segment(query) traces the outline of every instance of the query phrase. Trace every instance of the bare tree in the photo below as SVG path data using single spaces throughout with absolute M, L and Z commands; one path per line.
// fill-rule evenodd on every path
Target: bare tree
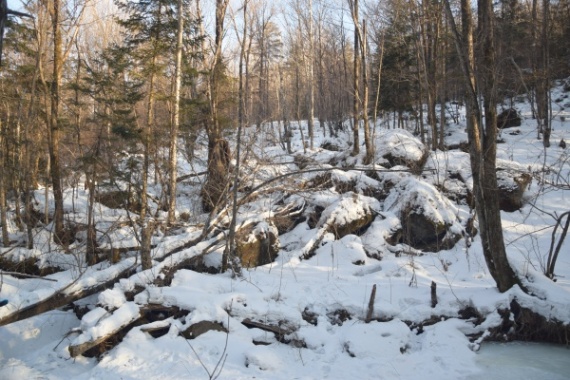
M 238 125 L 235 154 L 236 158 L 236 164 L 234 169 L 232 195 L 232 211 L 227 243 L 224 253 L 224 263 L 228 263 L 230 259 L 234 259 L 236 255 L 235 253 L 236 247 L 236 231 L 238 208 L 238 200 L 239 176 L 241 160 L 241 141 L 243 128 L 245 127 L 246 114 L 245 93 L 246 91 L 244 83 L 244 64 L 246 63 L 247 47 L 247 33 L 249 25 L 248 10 L 249 0 L 244 0 L 242 7 L 243 11 L 243 27 L 241 39 L 238 37 L 240 47 L 239 64 L 239 83 L 238 96 L 239 100 L 238 109 Z M 239 273 L 239 266 L 236 259 L 233 263 L 234 270 Z
M 362 21 L 362 25 L 359 21 L 359 15 L 358 0 L 349 0 L 349 3 L 355 29 L 355 58 L 355 73 L 355 95 L 357 100 L 362 103 L 362 109 L 363 127 L 366 152 L 364 163 L 369 164 L 373 161 L 374 155 L 374 151 L 369 123 L 369 95 L 368 56 L 368 50 L 366 24 L 365 20 Z M 362 81 L 363 92 L 361 98 L 359 92 L 359 82 Z M 354 108 L 355 113 L 359 112 L 360 105 Z M 355 127 L 355 139 L 359 128 Z M 362 77 L 360 77 L 360 65 L 362 68 Z M 355 126 L 358 125 L 358 120 L 355 120 Z
M 355 27 L 354 36 L 354 51 L 353 74 L 353 147 L 352 154 L 357 156 L 360 152 L 359 126 L 360 122 L 360 105 L 361 99 L 359 82 L 360 84 L 360 40 L 358 34 L 358 29 L 355 25 L 359 25 L 359 7 L 358 0 L 348 0 Z
M 482 75 L 480 86 L 484 99 L 485 121 L 483 125 L 483 113 L 478 102 L 478 85 L 475 79 L 475 58 L 473 38 L 473 20 L 470 1 L 461 0 L 462 34 L 458 30 L 448 0 L 446 0 L 445 7 L 455 41 L 457 53 L 461 63 L 466 92 L 467 126 L 470 159 L 473 178 L 473 189 L 484 255 L 490 273 L 496 282 L 499 291 L 504 292 L 520 282 L 508 261 L 504 244 L 498 198 L 496 172 L 496 116 L 495 71 L 495 57 L 493 27 L 493 9 L 491 0 L 478 0 L 479 32 L 482 55 L 480 71 Z

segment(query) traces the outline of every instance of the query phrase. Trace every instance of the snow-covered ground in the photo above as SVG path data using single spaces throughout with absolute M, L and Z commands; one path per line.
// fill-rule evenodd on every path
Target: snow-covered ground
M 452 249 L 420 254 L 399 244 L 396 248 L 387 244 L 388 232 L 398 226 L 403 202 L 414 190 L 435 217 L 458 232 L 469 216 L 468 206 L 440 196 L 435 188 L 459 186 L 446 173 L 458 173 L 469 184 L 469 156 L 459 151 L 430 152 L 425 168 L 434 170 L 416 176 L 395 165 L 379 179 L 366 176 L 364 171 L 330 171 L 335 187 L 302 192 L 298 184 L 318 174 L 308 173 L 271 184 L 275 192 L 261 195 L 240 208 L 239 222 L 267 220 L 281 203 L 322 206 L 322 213 L 311 227 L 306 220 L 279 237 L 280 251 L 275 262 L 243 271 L 243 277 L 178 270 L 169 286 L 156 286 L 161 268 L 199 254 L 215 238 L 210 235 L 203 243 L 160 260 L 166 253 L 199 235 L 199 227 L 192 223 L 180 227 L 175 234 L 156 234 L 153 254 L 157 265 L 151 270 L 141 271 L 86 301 L 94 309 L 79 321 L 71 311 L 56 310 L 0 328 L 0 379 L 196 379 L 216 377 L 223 379 L 491 379 L 570 379 L 570 350 L 542 345 L 521 347 L 520 343 L 497 346 L 480 345 L 486 331 L 500 323 L 500 309 L 508 309 L 511 300 L 560 322 L 570 324 L 570 257 L 566 242 L 556 265 L 556 283 L 542 275 L 556 216 L 570 209 L 570 167 L 567 150 L 557 146 L 562 138 L 570 140 L 570 118 L 562 102 L 556 104 L 551 148 L 545 150 L 536 136 L 536 125 L 525 102 L 515 105 L 525 118 L 521 127 L 504 129 L 498 155 L 500 166 L 532 173 L 534 180 L 525 194 L 526 203 L 520 211 L 501 213 L 510 263 L 534 296 L 525 295 L 518 287 L 499 294 L 485 264 L 478 235 L 473 242 L 461 238 Z M 54 252 L 47 231 L 37 231 L 38 248 L 32 252 L 22 249 L 10 251 L 12 257 L 36 255 L 42 262 L 56 263 L 67 270 L 46 277 L 56 281 L 2 277 L 1 296 L 11 302 L 0 310 L 0 319 L 17 309 L 41 300 L 69 283 L 71 288 L 97 283 L 136 263 L 134 254 L 115 265 L 103 263 L 84 271 L 77 256 Z M 119 344 L 98 358 L 70 357 L 69 346 L 96 338 L 136 316 L 140 308 L 149 304 L 178 307 L 190 312 L 185 316 L 133 327 Z M 294 155 L 304 154 L 299 129 L 294 130 L 293 155 L 288 155 L 275 143 L 269 127 L 265 133 L 249 132 L 258 137 L 244 173 L 251 174 L 250 187 L 296 168 Z M 412 135 L 401 131 L 377 130 L 377 164 L 384 165 L 382 155 L 387 151 L 418 157 L 422 147 Z M 317 128 L 315 149 L 307 151 L 312 167 L 332 168 L 331 161 L 347 165 L 359 162 L 344 151 L 321 150 L 322 129 Z M 371 210 L 377 217 L 361 236 L 350 234 L 338 238 L 327 226 L 352 220 Z M 191 212 L 196 223 L 204 218 L 195 214 L 199 186 L 187 183 L 180 188 L 179 212 Z M 211 331 L 187 341 L 179 332 L 200 321 L 215 321 L 228 331 Z M 115 247 L 136 245 L 128 228 L 116 228 L 108 239 Z M 364 195 L 370 187 L 380 188 L 388 176 L 397 184 L 383 200 Z M 450 124 L 446 143 L 452 144 L 467 140 L 463 124 Z M 128 217 L 123 212 L 99 207 L 97 217 L 101 224 Z M 77 192 L 75 220 L 85 219 L 86 192 Z M 459 310 L 471 307 L 480 311 L 485 321 L 460 318 Z M 154 339 L 145 329 L 160 325 L 168 327 L 168 333 Z M 220 265 L 220 248 L 206 257 L 206 265 Z M 137 285 L 145 289 L 130 302 L 124 295 Z M 366 322 L 373 285 L 377 287 L 370 323 Z M 181 160 L 181 174 L 202 170 Z M 430 285 L 437 283 L 437 306 L 431 306 Z M 344 149 L 349 131 L 336 139 L 327 139 Z M 287 333 L 281 338 L 259 326 L 271 326 Z M 355 183 L 354 190 L 340 194 L 340 183 Z M 257 327 L 243 323 L 247 318 L 258 323 Z M 566 95 L 556 89 L 553 100 Z

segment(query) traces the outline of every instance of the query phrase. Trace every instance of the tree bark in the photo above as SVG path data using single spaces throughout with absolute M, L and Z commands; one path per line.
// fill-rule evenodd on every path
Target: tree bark
M 141 227 L 141 247 L 140 252 L 142 269 L 144 270 L 152 268 L 152 259 L 151 255 L 152 247 L 152 238 L 156 225 L 154 220 L 147 220 Z

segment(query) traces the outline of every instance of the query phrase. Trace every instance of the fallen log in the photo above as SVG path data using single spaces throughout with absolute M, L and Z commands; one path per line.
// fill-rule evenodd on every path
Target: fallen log
M 167 334 L 171 327 L 171 322 L 169 321 L 157 321 L 159 322 L 154 322 L 144 327 L 141 327 L 141 331 L 150 335 L 154 338 L 157 338 L 163 336 Z
M 161 275 L 155 279 L 154 284 L 158 286 L 168 286 L 170 285 L 175 274 L 178 270 L 185 269 L 191 269 L 197 266 L 200 260 L 206 255 L 211 252 L 211 249 L 217 246 L 224 239 L 218 238 L 213 240 L 211 243 L 198 254 L 189 258 L 180 261 L 170 266 L 163 267 L 161 271 Z
M 91 287 L 78 290 L 71 293 L 65 291 L 76 283 L 73 283 L 56 292 L 51 296 L 37 303 L 25 307 L 0 319 L 0 326 L 4 326 L 16 322 L 56 309 L 111 287 L 116 282 L 123 278 L 126 278 L 135 273 L 136 265 L 132 265 L 122 271 L 117 275 L 107 281 Z
M 242 321 L 243 325 L 249 328 L 257 328 L 269 332 L 273 333 L 278 341 L 283 342 L 286 335 L 293 333 L 295 331 L 292 329 L 288 329 L 277 326 L 270 325 L 259 322 L 253 321 L 247 318 Z
M 74 283 L 68 285 L 42 301 L 25 307 L 0 319 L 0 326 L 2 326 L 22 320 L 59 308 L 106 289 L 112 288 L 115 283 L 121 279 L 127 278 L 136 273 L 137 263 L 125 269 L 112 278 L 100 284 L 87 288 L 81 289 L 72 293 L 66 293 L 66 290 L 70 288 Z M 209 252 L 213 245 L 217 243 L 223 239 L 217 239 L 199 254 L 164 269 L 166 281 L 155 281 L 155 284 L 161 286 L 168 285 L 177 270 L 193 265 L 202 257 Z M 175 253 L 191 247 L 197 244 L 201 241 L 202 235 L 198 238 L 193 240 L 170 252 L 169 256 Z M 166 259 L 163 256 L 162 260 Z
M 0 270 L 0 275 L 9 275 L 20 279 L 29 278 L 42 280 L 47 281 L 57 282 L 57 280 L 35 275 L 17 272 L 8 271 L 4 271 Z
M 161 320 L 163 321 L 156 321 L 146 325 L 140 328 L 140 332 L 151 333 L 167 328 L 170 328 L 171 324 L 172 324 L 171 321 Z
M 305 341 L 301 339 L 297 339 L 294 337 L 287 338 L 286 336 L 294 333 L 297 329 L 293 327 L 288 327 L 276 326 L 254 321 L 248 318 L 247 318 L 242 321 L 243 325 L 249 328 L 257 328 L 269 332 L 273 333 L 275 337 L 278 342 L 291 345 L 298 348 L 306 348 L 307 346 Z M 256 345 L 267 345 L 272 343 L 261 341 L 254 341 L 252 342 Z
M 132 325 L 143 316 L 140 307 L 133 302 L 128 302 L 116 310 L 113 315 L 102 320 L 94 326 L 90 328 L 77 337 L 74 342 L 68 349 L 71 357 L 76 357 L 97 346 L 108 340 L 127 327 Z
M 93 326 L 87 327 L 74 341 L 68 348 L 71 357 L 76 357 L 82 355 L 91 357 L 100 355 L 112 348 L 122 341 L 122 339 L 133 327 L 148 324 L 140 330 L 148 333 L 154 337 L 158 337 L 166 334 L 170 328 L 171 322 L 165 320 L 169 318 L 181 318 L 188 315 L 189 311 L 180 308 L 176 306 L 165 306 L 161 304 L 149 304 L 141 307 L 133 302 L 127 302 L 113 312 L 111 316 L 104 317 Z
M 44 300 L 15 311 L 11 314 L 7 315 L 0 319 L 0 326 L 6 325 L 26 319 L 64 306 L 72 303 L 106 289 L 111 288 L 119 279 L 127 278 L 135 274 L 137 265 L 135 264 L 123 270 L 111 279 L 97 285 L 75 291 L 71 293 L 65 292 L 76 283 L 69 284 Z M 197 255 L 174 264 L 171 266 L 163 268 L 164 278 L 155 280 L 155 285 L 162 286 L 168 285 L 173 277 L 175 272 L 181 269 L 193 267 L 205 255 L 210 252 L 211 249 L 224 240 L 224 238 L 219 237 L 212 239 L 211 243 Z M 206 224 L 201 234 L 196 238 L 187 242 L 180 246 L 173 249 L 158 259 L 159 262 L 163 262 L 168 258 L 175 254 L 195 246 L 204 240 L 215 227 L 215 223 L 210 222 Z M 213 221 L 219 220 L 222 216 L 218 215 Z M 239 227 L 243 228 L 249 225 L 247 223 Z M 223 233 L 217 236 L 225 236 Z

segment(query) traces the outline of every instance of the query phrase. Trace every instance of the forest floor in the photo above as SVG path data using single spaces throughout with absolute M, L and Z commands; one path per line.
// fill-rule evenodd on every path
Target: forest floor
M 71 295 L 124 274 L 111 286 L 68 306 L 0 327 L 0 379 L 159 379 L 208 378 L 233 379 L 432 379 L 507 378 L 511 376 L 553 380 L 570 378 L 570 353 L 562 344 L 555 347 L 559 360 L 543 348 L 523 363 L 515 361 L 524 354 L 512 348 L 511 368 L 483 358 L 487 341 L 522 339 L 570 344 L 569 328 L 570 320 L 570 260 L 568 242 L 564 242 L 556 265 L 554 281 L 544 276 L 556 218 L 570 209 L 570 149 L 558 146 L 562 138 L 570 142 L 570 98 L 559 88 L 554 90 L 552 147 L 545 150 L 536 136 L 536 123 L 525 100 L 513 104 L 523 117 L 521 126 L 501 130 L 497 164 L 502 171 L 528 175 L 533 180 L 525 185 L 521 209 L 501 213 L 509 261 L 531 295 L 516 287 L 499 294 L 486 266 L 478 234 L 469 235 L 471 211 L 467 202 L 471 184 L 468 155 L 458 149 L 430 152 L 409 131 L 375 128 L 375 166 L 361 166 L 362 155 L 351 157 L 348 129 L 331 138 L 317 124 L 314 149 L 303 149 L 306 123 L 293 124 L 292 155 L 281 148 L 276 123 L 260 131 L 252 127 L 245 131 L 246 158 L 242 170 L 242 195 L 276 176 L 286 176 L 262 187 L 239 208 L 238 224 L 248 240 L 261 236 L 275 251 L 266 264 L 243 269 L 242 276 L 214 272 L 221 264 L 227 218 L 217 218 L 218 229 L 201 236 L 207 216 L 200 211 L 200 175 L 181 182 L 178 191 L 178 214 L 182 222 L 173 230 L 157 230 L 153 238 L 153 268 L 142 272 L 135 247 L 140 246 L 130 212 L 98 204 L 96 217 L 100 249 L 116 249 L 122 259 L 114 264 L 104 260 L 91 268 L 84 265 L 82 236 L 65 253 L 51 242 L 51 225 L 39 226 L 35 232 L 36 249 L 1 248 L 2 258 L 47 267 L 58 267 L 58 271 L 40 278 L 21 278 L 5 273 L 1 276 L 0 298 L 9 300 L 0 310 L 0 321 L 57 294 Z M 418 209 L 445 229 L 440 236 L 454 240 L 450 247 L 413 248 L 414 235 L 403 239 L 402 223 Z M 66 218 L 79 225 L 86 221 L 88 193 L 76 187 L 66 190 Z M 203 171 L 207 152 L 198 147 L 191 162 L 181 153 L 179 166 L 180 176 Z M 446 145 L 454 147 L 467 140 L 461 108 L 458 124 L 448 119 Z M 46 206 L 42 189 L 37 191 L 38 210 Z M 410 162 L 422 161 L 421 170 L 410 171 Z M 12 236 L 16 242 L 23 238 L 13 225 Z M 151 188 L 159 198 L 160 186 Z M 388 157 L 399 157 L 395 165 Z M 54 208 L 48 196 L 47 208 Z

